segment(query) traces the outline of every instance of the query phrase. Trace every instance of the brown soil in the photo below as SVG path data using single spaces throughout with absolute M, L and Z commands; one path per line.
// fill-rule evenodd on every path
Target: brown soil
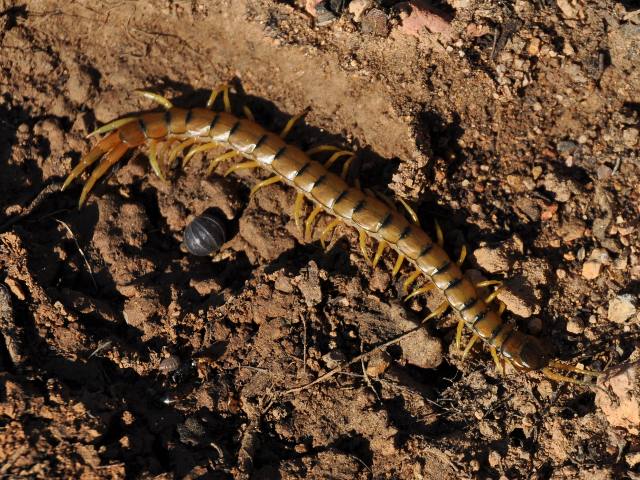
M 402 304 L 402 281 L 389 276 L 395 257 L 373 272 L 357 249 L 357 236 L 345 230 L 325 254 L 318 242 L 304 243 L 292 220 L 293 191 L 282 186 L 269 186 L 250 199 L 248 191 L 264 173 L 205 178 L 201 159 L 162 182 L 151 173 L 143 155 L 133 158 L 97 187 L 85 208 L 76 210 L 79 186 L 62 193 L 56 188 L 91 143 L 83 137 L 96 126 L 128 113 L 154 107 L 133 93 L 136 88 L 154 89 L 183 106 L 203 105 L 211 87 L 232 80 L 261 123 L 278 130 L 289 116 L 311 108 L 290 139 L 299 144 L 335 143 L 358 150 L 362 185 L 412 202 L 429 232 L 437 217 L 452 256 L 466 243 L 471 253 L 466 265 L 491 278 L 513 278 L 502 298 L 508 305 L 508 317 L 552 347 L 559 358 L 598 370 L 627 361 L 638 346 L 639 316 L 620 319 L 608 306 L 619 295 L 637 302 L 640 280 L 638 123 L 640 119 L 640 18 L 628 2 L 454 0 L 442 8 L 454 16 L 446 33 L 404 34 L 388 2 L 383 2 L 369 22 L 357 23 L 348 12 L 319 28 L 301 3 L 266 0 L 75 2 L 0 0 L 0 315 L 0 476 L 38 478 L 455 478 L 639 478 L 640 442 L 597 407 L 593 388 L 552 382 L 538 374 L 499 373 L 486 350 L 478 347 L 464 362 L 454 344 L 456 317 L 445 314 L 402 343 L 372 354 L 318 385 L 285 395 L 286 389 L 303 384 L 413 327 L 439 300 L 431 296 Z M 194 258 L 179 247 L 187 221 L 213 206 L 229 217 L 229 241 L 215 258 Z

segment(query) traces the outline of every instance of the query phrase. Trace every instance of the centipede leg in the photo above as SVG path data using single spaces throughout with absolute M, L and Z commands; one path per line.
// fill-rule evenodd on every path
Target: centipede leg
M 360 249 L 367 263 L 370 264 L 372 263 L 368 253 L 367 251 L 366 244 L 367 236 L 363 229 L 358 229 L 359 237 L 359 243 Z
M 339 158 L 346 156 L 351 157 L 355 156 L 354 152 L 350 152 L 345 150 L 339 150 L 332 154 L 329 158 L 324 164 L 325 168 L 329 169 Z
M 444 237 L 442 229 L 439 223 L 436 218 L 436 220 L 434 220 L 436 232 L 437 244 L 441 247 L 445 246 L 444 245 Z
M 417 269 L 404 281 L 403 285 L 403 289 L 408 292 L 408 289 L 423 272 L 419 269 Z
M 198 153 L 203 152 L 219 147 L 219 144 L 215 142 L 210 142 L 204 144 L 198 145 L 194 145 L 185 156 L 183 159 L 183 169 L 191 158 L 191 157 Z
M 134 90 L 134 93 L 140 95 L 157 103 L 164 107 L 167 110 L 174 108 L 172 102 L 163 96 L 150 91 L 142 90 Z
M 495 299 L 503 289 L 503 287 L 499 287 L 495 290 L 483 300 L 488 304 L 494 301 Z
M 302 210 L 304 203 L 305 196 L 301 193 L 297 193 L 296 198 L 294 204 L 294 220 L 296 225 L 299 230 L 302 230 L 301 221 Z
M 461 340 L 463 331 L 465 324 L 464 320 L 461 318 L 458 322 L 456 330 L 456 335 L 455 340 L 457 349 L 460 350 Z
M 428 322 L 427 321 L 439 316 L 445 312 L 448 308 L 450 304 L 446 301 L 445 301 L 426 317 L 423 319 L 422 323 Z
M 464 350 L 462 354 L 462 359 L 466 358 L 467 355 L 473 346 L 480 337 L 475 332 L 472 337 L 469 341 Z
M 498 372 L 501 372 L 503 376 L 506 372 L 504 361 L 498 356 L 497 351 L 495 347 L 491 346 L 490 348 L 490 352 L 492 357 L 494 361 Z
M 316 206 L 311 213 L 305 222 L 305 230 L 304 234 L 305 242 L 311 242 L 312 229 L 315 219 L 318 214 L 323 211 L 323 206 Z
M 321 232 L 320 239 L 323 249 L 327 250 L 326 249 L 326 245 L 325 241 L 327 236 L 332 232 L 334 228 L 342 222 L 340 219 L 334 219 L 334 220 L 330 222 L 328 226 Z
M 243 104 L 242 110 L 243 108 L 243 112 L 248 119 L 255 122 L 255 118 L 253 114 L 253 113 L 248 106 L 244 105 Z
M 420 226 L 420 222 L 418 217 L 414 209 L 405 201 L 402 198 L 398 197 L 398 200 L 407 212 L 409 215 L 412 221 L 415 225 Z
M 158 163 L 157 156 L 157 142 L 153 139 L 150 143 L 149 153 L 148 154 L 149 162 L 154 172 L 160 179 L 164 181 L 165 179 L 161 169 Z
M 423 293 L 425 293 L 436 288 L 434 283 L 433 283 L 429 281 L 429 282 L 422 286 L 423 287 L 418 288 L 413 291 L 408 295 L 405 297 L 404 301 L 407 301 L 412 298 Z
M 400 254 L 397 259 L 392 271 L 391 275 L 393 279 L 396 276 L 400 269 L 405 259 L 405 255 Z
M 250 192 L 250 197 L 254 195 L 260 188 L 277 183 L 282 181 L 281 177 L 280 177 L 276 175 L 273 176 L 260 182 L 253 187 Z
M 129 147 L 125 144 L 120 144 L 108 153 L 101 161 L 99 165 L 95 168 L 90 177 L 85 184 L 81 193 L 79 201 L 79 208 L 83 205 L 89 192 L 95 184 L 109 168 L 117 162 L 128 151 Z
M 237 152 L 233 151 L 229 151 L 224 154 L 219 156 L 212 160 L 211 161 L 206 173 L 207 177 L 208 176 L 214 171 L 218 164 L 222 162 L 232 158 L 238 155 Z
M 592 382 L 590 382 L 583 380 L 576 379 L 563 375 L 558 374 L 552 371 L 547 368 L 541 370 L 543 374 L 548 378 L 558 382 L 565 382 L 579 385 L 583 385 L 593 387 L 602 388 Z
M 388 243 L 384 241 L 380 241 L 377 248 L 372 264 L 373 269 L 374 267 L 375 269 Z
M 248 161 L 246 162 L 242 162 L 231 167 L 225 172 L 223 176 L 225 177 L 232 173 L 233 172 L 240 170 L 247 169 L 251 169 L 259 167 L 260 165 L 258 162 L 254 161 Z
M 334 152 L 342 150 L 338 147 L 330 145 L 320 145 L 315 147 L 314 147 L 307 150 L 304 152 L 309 156 L 311 156 L 318 153 L 331 151 Z
M 68 176 L 60 190 L 64 190 L 69 186 L 72 181 L 80 175 L 89 167 L 112 149 L 121 144 L 119 136 L 117 132 L 112 132 L 99 142 L 94 147 L 90 152 L 81 159 Z
M 498 316 L 500 316 L 500 318 L 506 309 L 506 305 L 507 306 L 504 302 L 500 302 L 500 305 L 498 309 Z
M 196 138 L 191 138 L 179 143 L 172 148 L 168 156 L 167 165 L 168 168 L 171 168 L 175 160 L 184 149 L 192 145 L 196 142 Z
M 458 259 L 456 263 L 457 263 L 458 266 L 462 266 L 467 255 L 467 250 L 466 245 L 463 245 Z
M 300 114 L 298 114 L 290 118 L 281 132 L 279 136 L 284 139 L 289 134 L 291 130 L 298 121 L 308 113 L 309 109 L 308 108 Z
M 215 90 L 213 90 L 206 104 L 206 108 L 211 108 L 215 102 L 219 94 L 222 93 L 223 95 L 223 99 L 224 109 L 226 113 L 231 113 L 231 104 L 229 96 L 229 84 L 224 84 Z
M 341 179 L 346 180 L 352 163 L 355 158 L 355 154 L 352 154 L 345 162 L 342 167 L 341 174 Z M 357 187 L 360 188 L 359 181 L 360 180 L 356 180 Z

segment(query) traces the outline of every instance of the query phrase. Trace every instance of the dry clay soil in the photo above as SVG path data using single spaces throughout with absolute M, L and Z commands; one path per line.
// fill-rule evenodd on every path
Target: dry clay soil
M 311 108 L 289 136 L 304 148 L 328 142 L 359 152 L 353 173 L 365 188 L 412 203 L 430 235 L 438 219 L 452 258 L 468 245 L 465 268 L 478 278 L 510 279 L 500 298 L 507 304 L 506 319 L 542 339 L 561 359 L 599 370 L 637 358 L 639 322 L 636 312 L 622 316 L 609 306 L 621 295 L 632 303 L 640 289 L 638 121 L 640 116 L 640 20 L 632 5 L 613 1 L 529 1 L 460 0 L 440 6 L 454 16 L 446 32 L 406 34 L 388 1 L 376 12 L 388 25 L 369 34 L 349 11 L 319 28 L 301 4 L 264 0 L 72 2 L 0 0 L 0 315 L 0 476 L 35 478 L 420 478 L 640 478 L 640 446 L 633 430 L 622 428 L 598 405 L 594 388 L 551 381 L 538 373 L 499 372 L 486 349 L 478 344 L 464 361 L 455 345 L 456 316 L 446 313 L 401 342 L 368 354 L 316 385 L 287 393 L 413 327 L 443 299 L 433 293 L 403 303 L 403 283 L 412 269 L 390 278 L 395 256 L 388 253 L 375 271 L 362 256 L 355 232 L 339 227 L 325 252 L 318 235 L 330 219 L 320 218 L 312 241 L 304 241 L 292 217 L 295 192 L 282 185 L 269 186 L 250 198 L 249 189 L 266 174 L 258 171 L 206 176 L 206 158 L 194 158 L 185 169 L 173 168 L 164 182 L 153 174 L 142 151 L 100 181 L 85 207 L 77 209 L 80 181 L 62 193 L 58 185 L 95 140 L 84 139 L 95 127 L 127 113 L 157 108 L 132 92 L 139 87 L 163 94 L 181 106 L 203 106 L 212 87 L 232 82 L 234 109 L 248 104 L 261 124 L 278 131 L 290 116 Z M 181 247 L 184 228 L 193 217 L 213 207 L 226 219 L 228 241 L 214 257 L 193 257 Z

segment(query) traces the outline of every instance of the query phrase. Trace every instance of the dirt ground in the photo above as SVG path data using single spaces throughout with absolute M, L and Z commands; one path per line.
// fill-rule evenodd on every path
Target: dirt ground
M 374 271 L 359 252 L 356 233 L 339 229 L 326 253 L 317 238 L 305 243 L 293 220 L 294 191 L 281 185 L 269 186 L 250 198 L 249 191 L 265 172 L 205 176 L 205 159 L 196 158 L 184 169 L 173 169 L 165 182 L 153 175 L 143 154 L 135 156 L 97 185 L 85 208 L 76 209 L 81 182 L 60 193 L 59 184 L 94 141 L 84 137 L 97 126 L 131 112 L 156 108 L 132 91 L 141 87 L 163 94 L 181 106 L 203 106 L 212 87 L 232 81 L 236 107 L 245 101 L 261 124 L 278 131 L 290 116 L 311 109 L 289 138 L 298 145 L 337 144 L 357 151 L 361 186 L 412 203 L 428 233 L 438 219 L 452 258 L 467 244 L 470 275 L 509 280 L 500 298 L 507 306 L 505 317 L 553 348 L 557 358 L 599 371 L 639 359 L 640 221 L 640 15 L 634 2 L 566 0 L 452 0 L 438 5 L 436 33 L 420 26 L 419 7 L 394 2 L 332 1 L 313 16 L 303 2 L 263 0 L 62 2 L 0 0 L 0 449 L 0 476 L 5 478 L 254 478 L 259 479 L 640 478 L 640 442 L 632 419 L 625 424 L 600 402 L 593 387 L 554 382 L 537 373 L 499 372 L 486 348 L 474 348 L 464 361 L 455 343 L 456 316 L 446 313 L 401 342 L 369 354 L 315 386 L 288 392 L 414 327 L 442 298 L 433 294 L 402 302 L 409 266 L 392 280 L 392 253 Z M 228 241 L 214 257 L 194 257 L 180 245 L 188 221 L 212 207 L 225 214 Z

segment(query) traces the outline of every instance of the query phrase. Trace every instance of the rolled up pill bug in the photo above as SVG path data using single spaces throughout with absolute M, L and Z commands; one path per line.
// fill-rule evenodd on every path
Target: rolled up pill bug
M 198 256 L 206 256 L 211 254 L 217 252 L 226 241 L 225 222 L 222 218 L 214 213 L 205 213 L 194 218 L 187 226 L 184 232 L 183 244 L 189 253 Z

